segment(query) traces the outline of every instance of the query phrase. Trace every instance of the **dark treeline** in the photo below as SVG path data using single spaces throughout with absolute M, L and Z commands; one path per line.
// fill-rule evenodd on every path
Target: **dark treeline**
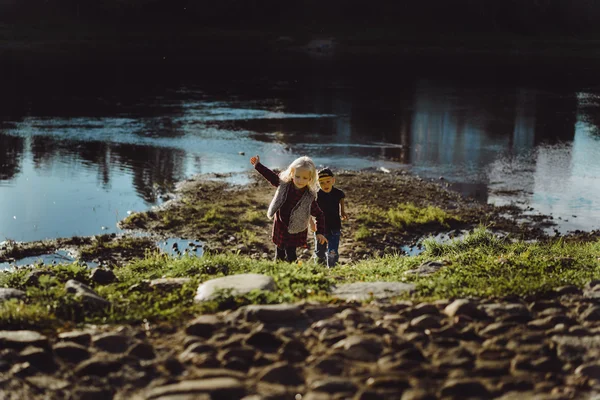
M 170 26 L 175 28 L 236 27 L 282 32 L 304 29 L 311 31 L 334 32 L 356 29 L 357 25 L 369 28 L 388 28 L 395 32 L 510 33 L 528 35 L 546 34 L 561 35 L 576 35 L 600 32 L 600 3 L 595 0 L 456 0 L 449 1 L 431 0 L 408 1 L 370 0 L 305 0 L 301 1 L 261 0 L 103 0 L 99 1 L 83 0 L 0 0 L 0 21 L 7 23 L 64 23 L 75 22 L 109 24 L 132 27 L 137 26 L 155 27 Z

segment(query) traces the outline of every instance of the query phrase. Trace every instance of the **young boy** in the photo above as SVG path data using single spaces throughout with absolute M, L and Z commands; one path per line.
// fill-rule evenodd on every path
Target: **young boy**
M 315 256 L 318 262 L 326 265 L 330 268 L 335 266 L 339 258 L 339 246 L 341 230 L 341 219 L 345 220 L 348 218 L 345 211 L 344 200 L 345 196 L 344 192 L 334 187 L 335 182 L 335 178 L 332 172 L 329 168 L 323 168 L 318 173 L 318 177 L 320 189 L 317 195 L 317 202 L 325 216 L 325 236 L 328 241 L 322 244 L 315 240 Z M 311 218 L 311 225 L 314 223 Z

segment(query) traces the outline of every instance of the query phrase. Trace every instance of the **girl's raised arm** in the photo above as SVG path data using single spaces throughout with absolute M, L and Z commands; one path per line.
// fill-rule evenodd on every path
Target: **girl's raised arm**
M 250 158 L 250 162 L 259 173 L 275 187 L 279 186 L 280 182 L 279 176 L 268 168 L 260 163 L 260 157 L 257 155 Z

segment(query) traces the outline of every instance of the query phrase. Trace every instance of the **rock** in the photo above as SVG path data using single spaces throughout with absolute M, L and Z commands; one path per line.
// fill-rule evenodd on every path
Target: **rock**
M 521 316 L 530 317 L 530 312 L 527 307 L 523 304 L 517 303 L 493 303 L 489 304 L 484 304 L 480 307 L 491 317 L 496 319 L 501 317 L 508 316 Z
M 278 350 L 279 347 L 283 344 L 282 340 L 272 333 L 267 331 L 260 331 L 249 334 L 245 341 L 245 345 L 251 346 L 262 351 L 266 353 L 272 353 Z
M 129 338 L 127 335 L 115 333 L 105 333 L 93 337 L 92 342 L 95 347 L 101 350 L 111 353 L 124 353 L 128 349 L 129 345 Z
M 379 376 L 375 377 L 371 377 L 366 381 L 366 385 L 370 388 L 376 389 L 391 390 L 398 392 L 398 391 L 402 392 L 407 389 L 411 387 L 411 386 L 407 379 L 402 377 L 394 376 Z
M 274 304 L 270 305 L 249 305 L 242 308 L 241 311 L 247 321 L 258 321 L 266 323 L 281 323 L 296 322 L 303 319 L 303 315 L 300 308 L 296 305 L 292 304 Z
M 34 375 L 40 371 L 35 368 L 28 362 L 24 362 L 22 363 L 17 363 L 12 366 L 8 374 L 7 375 L 21 378 Z
M 117 278 L 113 271 L 108 269 L 98 267 L 92 270 L 90 274 L 90 279 L 91 281 L 101 285 L 111 284 L 117 281 Z
M 406 275 L 411 275 L 413 274 L 421 276 L 427 276 L 432 274 L 438 271 L 442 268 L 447 264 L 441 261 L 427 261 L 415 269 L 408 270 L 403 273 Z
M 337 377 L 329 378 L 325 378 L 314 381 L 310 384 L 309 389 L 316 392 L 323 392 L 333 394 L 342 393 L 347 395 L 355 393 L 358 389 L 357 385 L 350 380 L 346 378 L 339 378 Z
M 147 400 L 162 400 L 184 398 L 204 400 L 203 395 L 207 395 L 206 400 L 211 399 L 236 400 L 240 399 L 246 395 L 246 391 L 242 383 L 237 379 L 229 377 L 220 377 L 218 378 L 213 378 L 197 380 L 188 380 L 169 385 L 161 386 L 149 390 L 146 397 Z
M 29 363 L 30 365 L 39 370 L 47 372 L 53 371 L 57 367 L 52 354 L 44 349 L 39 348 L 30 346 L 24 349 L 19 355 L 19 359 L 20 361 Z
M 196 336 L 206 338 L 208 338 L 212 336 L 214 332 L 218 330 L 223 324 L 221 320 L 215 315 L 202 315 L 189 322 L 186 327 L 185 331 L 187 335 Z
M 119 371 L 123 365 L 122 361 L 119 359 L 110 358 L 101 356 L 97 356 L 82 362 L 76 367 L 74 371 L 75 375 L 80 376 L 86 376 L 90 375 L 104 377 L 111 373 Z
M 61 341 L 72 342 L 79 344 L 83 346 L 89 346 L 91 343 L 91 335 L 89 332 L 79 331 L 72 331 L 70 332 L 64 332 L 59 334 L 58 337 Z
M 411 293 L 416 289 L 416 285 L 398 282 L 354 282 L 356 283 L 342 284 L 335 287 L 331 294 L 336 297 L 350 301 L 363 301 L 372 298 L 381 299 L 395 297 L 407 293 Z
M 20 330 L 18 331 L 0 331 L 0 348 L 6 348 L 20 350 L 28 346 L 47 348 L 49 347 L 49 343 L 47 337 L 35 331 Z
M 1 303 L 8 300 L 14 299 L 21 300 L 26 298 L 26 293 L 23 291 L 17 289 L 9 288 L 0 288 L 0 303 Z
M 519 324 L 512 322 L 497 322 L 488 325 L 479 332 L 480 335 L 486 337 L 499 335 L 507 332 L 520 326 Z
M 82 400 L 104 400 L 113 398 L 113 392 L 110 388 L 102 387 L 93 387 L 89 386 L 87 387 L 78 387 L 73 390 L 73 399 Z
M 585 321 L 591 321 L 593 322 L 600 321 L 600 306 L 595 305 L 597 306 L 591 306 L 580 315 L 581 319 Z
M 296 386 L 304 384 L 304 379 L 301 370 L 285 362 L 280 362 L 271 365 L 263 369 L 257 376 L 258 380 L 267 382 L 276 383 L 288 386 Z
M 320 321 L 328 318 L 340 312 L 341 308 L 337 306 L 327 305 L 312 305 L 304 308 L 305 313 L 311 320 Z
M 458 315 L 462 315 L 470 317 L 475 319 L 479 319 L 487 317 L 487 314 L 479 309 L 477 306 L 477 304 L 470 300 L 466 299 L 457 299 L 444 308 L 444 313 L 452 318 Z
M 600 380 L 600 362 L 589 363 L 583 364 L 576 368 L 575 374 L 597 380 Z
M 241 372 L 227 369 L 219 368 L 200 368 L 202 369 L 197 369 L 192 372 L 193 376 L 193 379 L 207 379 L 223 377 L 228 377 L 240 380 L 246 379 L 246 374 Z
M 153 360 L 156 356 L 153 346 L 151 344 L 144 342 L 138 342 L 131 345 L 125 354 L 144 360 Z
M 554 293 L 558 296 L 578 294 L 582 294 L 582 290 L 576 286 L 572 285 L 566 285 L 554 289 Z
M 234 296 L 246 294 L 254 290 L 259 290 L 272 291 L 276 289 L 275 281 L 269 276 L 258 274 L 238 274 L 210 280 L 203 283 L 198 287 L 194 300 L 198 302 L 209 301 L 214 299 L 223 291 L 227 292 Z
M 341 352 L 346 358 L 361 361 L 372 362 L 377 360 L 383 349 L 381 338 L 373 335 L 352 335 L 334 344 L 332 348 L 335 350 L 340 350 Z
M 90 357 L 90 353 L 87 348 L 79 344 L 71 342 L 60 342 L 53 345 L 53 350 L 56 356 L 61 359 L 65 361 L 74 363 L 78 363 L 89 358 Z
M 155 290 L 172 291 L 181 289 L 184 285 L 192 280 L 191 278 L 157 278 L 159 279 L 154 279 L 150 281 L 149 286 Z
M 440 391 L 440 395 L 451 397 L 451 396 L 460 398 L 468 393 L 470 397 L 483 398 L 490 398 L 490 393 L 488 389 L 484 384 L 477 380 L 466 379 L 464 380 L 449 380 L 445 382 Z
M 432 304 L 423 302 L 416 305 L 412 307 L 408 307 L 399 312 L 401 315 L 411 319 L 425 315 L 440 316 L 440 312 L 436 306 Z
M 305 345 L 301 341 L 297 340 L 291 340 L 283 344 L 279 352 L 280 357 L 284 360 L 291 362 L 301 362 L 305 360 L 310 354 Z
M 80 299 L 85 305 L 91 308 L 104 308 L 109 307 L 111 303 L 105 299 L 101 297 L 93 290 L 88 286 L 82 283 L 72 279 L 67 281 L 65 285 L 66 290 L 71 293 L 75 293 L 75 297 Z
M 409 389 L 404 392 L 400 400 L 438 400 L 436 395 L 424 389 L 418 388 L 413 389 Z
M 430 315 L 424 315 L 414 318 L 410 322 L 410 326 L 414 328 L 423 330 L 428 329 L 437 329 L 441 327 L 440 320 L 438 317 Z
M 534 329 L 546 330 L 554 327 L 558 324 L 563 324 L 567 326 L 573 325 L 576 323 L 572 319 L 564 315 L 551 315 L 544 318 L 534 320 L 527 323 L 527 327 Z
M 65 380 L 44 375 L 39 376 L 33 376 L 25 378 L 28 383 L 33 386 L 39 390 L 45 390 L 54 391 L 63 390 L 69 387 L 70 383 Z
M 341 357 L 335 356 L 323 356 L 325 357 L 315 359 L 311 364 L 311 367 L 315 369 L 318 374 L 327 375 L 332 375 L 334 376 L 341 375 L 344 370 L 345 362 Z

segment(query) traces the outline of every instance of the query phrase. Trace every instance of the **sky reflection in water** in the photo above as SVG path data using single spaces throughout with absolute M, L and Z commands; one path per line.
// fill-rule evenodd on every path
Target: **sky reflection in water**
M 57 93 L 58 99 L 34 98 L 32 107 L 0 116 L 0 239 L 29 240 L 117 232 L 116 223 L 131 211 L 140 211 L 161 203 L 160 194 L 172 190 L 176 182 L 194 174 L 235 173 L 233 180 L 243 184 L 251 155 L 258 154 L 269 167 L 283 167 L 299 155 L 311 155 L 317 164 L 348 169 L 375 168 L 406 168 L 422 176 L 435 179 L 443 175 L 455 188 L 486 202 L 534 207 L 536 212 L 553 214 L 563 231 L 596 229 L 600 212 L 600 142 L 598 134 L 598 96 L 590 91 L 525 89 L 519 86 L 476 86 L 417 78 L 397 85 L 371 87 L 355 82 L 322 82 L 306 87 L 278 83 L 277 87 L 245 93 L 209 94 L 200 83 L 179 84 L 156 93 L 82 97 L 75 109 L 68 93 Z

